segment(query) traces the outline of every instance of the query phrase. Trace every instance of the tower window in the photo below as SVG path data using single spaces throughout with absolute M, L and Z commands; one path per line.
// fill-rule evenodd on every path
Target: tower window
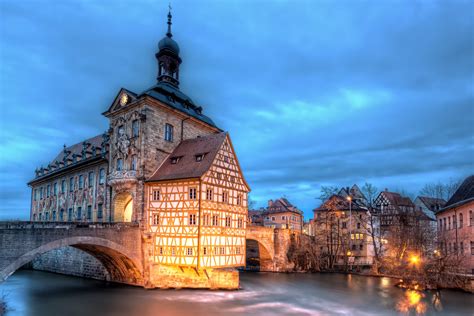
M 166 123 L 165 126 L 165 140 L 169 142 L 173 142 L 173 126 L 170 124 Z
M 132 123 L 132 137 L 138 137 L 139 135 L 139 121 L 137 120 L 133 120 Z

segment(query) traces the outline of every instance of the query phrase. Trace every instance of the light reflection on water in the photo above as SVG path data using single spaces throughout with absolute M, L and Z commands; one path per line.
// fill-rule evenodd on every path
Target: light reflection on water
M 35 271 L 19 271 L 0 286 L 0 295 L 6 292 L 8 305 L 13 309 L 6 315 L 65 315 L 70 316 L 119 315 L 190 315 L 194 316 L 209 315 L 392 315 L 429 315 L 433 314 L 454 315 L 471 315 L 474 308 L 474 295 L 452 291 L 445 291 L 438 293 L 407 290 L 394 287 L 391 279 L 363 277 L 355 275 L 329 274 L 293 274 L 241 273 L 241 291 L 167 290 L 145 290 L 138 288 Z

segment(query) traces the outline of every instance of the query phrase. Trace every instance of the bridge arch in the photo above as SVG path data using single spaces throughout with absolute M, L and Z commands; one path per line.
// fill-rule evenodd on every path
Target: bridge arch
M 113 209 L 113 221 L 118 222 L 131 222 L 133 217 L 134 202 L 133 195 L 130 193 L 125 191 L 117 194 L 114 198 Z
M 274 254 L 260 241 L 256 238 L 252 238 L 246 237 L 246 251 L 247 257 L 246 267 L 248 270 L 269 271 L 273 271 L 273 264 Z
M 97 237 L 92 237 L 78 236 L 76 237 L 69 237 L 55 240 L 44 244 L 29 251 L 17 258 L 1 271 L 1 276 L 4 281 L 13 273 L 24 265 L 30 262 L 39 256 L 49 251 L 67 246 L 71 246 L 88 253 L 98 259 L 108 271 L 110 276 L 110 281 L 130 284 L 143 285 L 143 271 L 139 261 L 133 258 L 127 249 L 121 245 L 109 240 Z

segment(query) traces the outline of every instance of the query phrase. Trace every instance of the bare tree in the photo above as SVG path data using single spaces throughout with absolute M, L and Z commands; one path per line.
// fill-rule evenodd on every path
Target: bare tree
M 449 200 L 450 198 L 459 187 L 462 181 L 458 180 L 450 179 L 448 183 L 436 182 L 428 183 L 420 190 L 419 195 L 426 196 L 440 199 Z
M 365 204 L 367 207 L 368 213 L 366 217 L 363 218 L 367 221 L 362 227 L 365 227 L 366 232 L 370 237 L 374 251 L 374 262 L 373 269 L 375 273 L 379 273 L 379 270 L 383 248 L 382 250 L 383 245 L 382 236 L 380 228 L 380 218 L 374 202 L 377 196 L 378 189 L 372 184 L 366 182 L 361 189 L 365 197 Z
M 339 190 L 337 187 L 333 186 L 321 186 L 321 190 L 320 188 L 321 193 L 319 197 L 318 198 L 323 202 L 324 202 L 329 199 L 332 195 L 337 194 Z

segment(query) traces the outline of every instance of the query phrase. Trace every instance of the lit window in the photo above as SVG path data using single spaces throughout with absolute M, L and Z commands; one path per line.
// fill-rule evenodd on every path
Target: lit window
M 89 172 L 88 177 L 88 186 L 91 187 L 93 186 L 94 182 L 94 172 Z
M 189 188 L 189 199 L 194 200 L 196 199 L 196 188 Z
M 99 171 L 99 184 L 104 184 L 105 182 L 105 169 L 103 168 L 102 167 Z
M 196 214 L 190 214 L 189 217 L 189 225 L 196 225 Z
M 160 223 L 160 218 L 159 214 L 153 214 L 153 225 L 159 225 Z
M 218 223 L 219 221 L 218 215 L 213 215 L 212 218 L 212 224 L 213 226 L 217 226 L 220 224 Z
M 132 123 L 132 137 L 138 137 L 139 135 L 139 121 L 137 120 L 133 120 Z
M 210 214 L 204 214 L 203 217 L 203 225 L 205 226 L 209 226 L 210 224 Z
M 84 182 L 83 175 L 79 175 L 79 189 L 83 189 Z
M 213 190 L 211 189 L 207 189 L 206 194 L 206 199 L 208 200 L 212 200 L 213 192 Z
M 228 192 L 224 191 L 222 194 L 222 201 L 223 203 L 227 203 L 228 201 Z
M 153 201 L 159 201 L 160 199 L 160 190 L 153 190 Z
M 173 127 L 172 125 L 167 123 L 166 125 L 165 123 L 165 140 L 169 142 L 173 142 Z

